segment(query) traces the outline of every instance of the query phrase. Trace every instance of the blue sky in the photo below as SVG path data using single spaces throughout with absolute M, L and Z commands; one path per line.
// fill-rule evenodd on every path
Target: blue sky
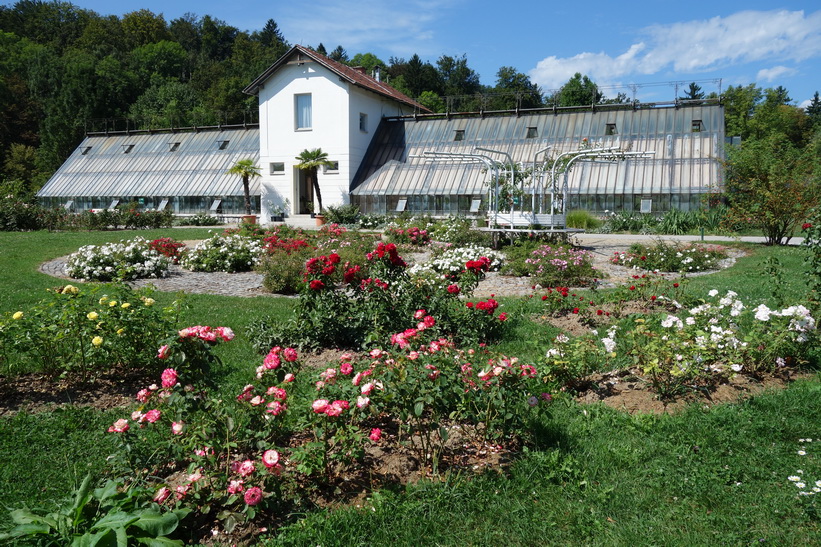
M 484 84 L 493 85 L 498 67 L 511 66 L 526 74 L 545 91 L 558 88 L 577 71 L 587 75 L 603 87 L 607 97 L 622 91 L 643 101 L 672 100 L 676 95 L 675 81 L 684 86 L 696 80 L 706 92 L 754 83 L 762 87 L 785 86 L 796 104 L 807 104 L 816 90 L 821 91 L 821 8 L 817 3 L 725 0 L 673 2 L 639 0 L 632 2 L 589 0 L 581 2 L 528 2 L 517 0 L 501 2 L 458 0 L 316 0 L 289 2 L 255 0 L 139 1 L 78 0 L 73 4 L 99 13 L 120 15 L 143 8 L 162 14 L 168 22 L 188 12 L 216 17 L 242 30 L 260 30 L 269 17 L 276 21 L 288 42 L 312 46 L 323 43 L 329 51 L 341 44 L 351 56 L 360 52 L 372 52 L 386 62 L 392 56 L 408 58 L 415 53 L 433 64 L 440 55 L 467 56 L 469 66 L 478 72 Z

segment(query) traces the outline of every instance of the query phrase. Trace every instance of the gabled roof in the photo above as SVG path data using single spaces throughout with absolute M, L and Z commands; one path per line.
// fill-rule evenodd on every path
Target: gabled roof
M 240 177 L 226 173 L 238 160 L 250 158 L 257 162 L 259 158 L 259 128 L 248 128 L 169 132 L 171 131 L 89 135 L 38 192 L 38 197 L 106 196 L 110 197 L 231 196 L 243 196 L 243 186 Z M 251 179 L 250 190 L 252 195 L 260 193 L 259 179 Z
M 294 57 L 298 55 L 305 56 L 336 74 L 341 78 L 349 83 L 425 112 L 431 112 L 429 109 L 390 86 L 354 68 L 335 61 L 310 49 L 300 45 L 295 45 L 285 54 L 267 69 L 242 91 L 250 95 L 256 95 L 266 80 L 272 76 L 279 68 L 286 64 Z

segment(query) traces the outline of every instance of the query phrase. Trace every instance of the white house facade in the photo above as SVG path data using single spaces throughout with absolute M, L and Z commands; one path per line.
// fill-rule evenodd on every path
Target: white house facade
M 301 46 L 295 46 L 243 91 L 258 96 L 260 120 L 260 166 L 261 216 L 266 219 L 273 210 L 282 208 L 290 215 L 314 212 L 316 201 L 313 189 L 304 172 L 295 167 L 299 162 L 296 158 L 302 151 L 321 148 L 335 166 L 319 170 L 318 181 L 324 206 L 348 203 L 353 179 L 366 153 L 382 117 L 406 115 L 426 109 L 414 101 L 361 70 L 340 64 Z

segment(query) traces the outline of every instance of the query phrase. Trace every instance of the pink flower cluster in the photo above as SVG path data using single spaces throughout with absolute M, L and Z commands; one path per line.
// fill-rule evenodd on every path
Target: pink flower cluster
M 330 402 L 325 399 L 317 399 L 312 404 L 313 412 L 319 414 L 326 414 L 327 416 L 334 417 L 339 416 L 345 410 L 349 409 L 350 403 L 345 400 L 337 400 Z
M 411 340 L 423 331 L 434 326 L 436 322 L 434 318 L 426 314 L 425 310 L 419 310 L 413 315 L 417 319 L 421 319 L 416 328 L 410 328 L 401 333 L 396 333 L 391 336 L 391 343 L 400 347 L 400 349 L 404 349 L 409 346 Z
M 261 378 L 268 371 L 279 369 L 283 360 L 289 363 L 298 360 L 298 352 L 293 348 L 290 347 L 282 349 L 279 345 L 270 350 L 263 360 L 263 364 L 256 368 L 256 372 L 257 378 Z M 285 382 L 293 381 L 293 374 L 287 374 Z
M 215 342 L 219 340 L 230 341 L 235 337 L 233 330 L 228 327 L 218 327 L 214 328 L 207 326 L 197 326 L 186 327 L 178 332 L 180 339 L 189 338 L 198 338 L 207 342 Z

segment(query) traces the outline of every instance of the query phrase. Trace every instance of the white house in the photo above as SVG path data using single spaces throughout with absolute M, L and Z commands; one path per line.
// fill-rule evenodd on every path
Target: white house
M 343 65 L 298 44 L 264 72 L 243 91 L 258 97 L 260 118 L 261 214 L 266 219 L 272 208 L 284 206 L 289 215 L 313 212 L 314 202 L 313 188 L 303 172 L 295 167 L 299 162 L 295 159 L 303 150 L 321 148 L 335 165 L 317 174 L 324 206 L 348 203 L 353 180 L 382 118 L 428 111 L 425 107 L 360 69 Z

